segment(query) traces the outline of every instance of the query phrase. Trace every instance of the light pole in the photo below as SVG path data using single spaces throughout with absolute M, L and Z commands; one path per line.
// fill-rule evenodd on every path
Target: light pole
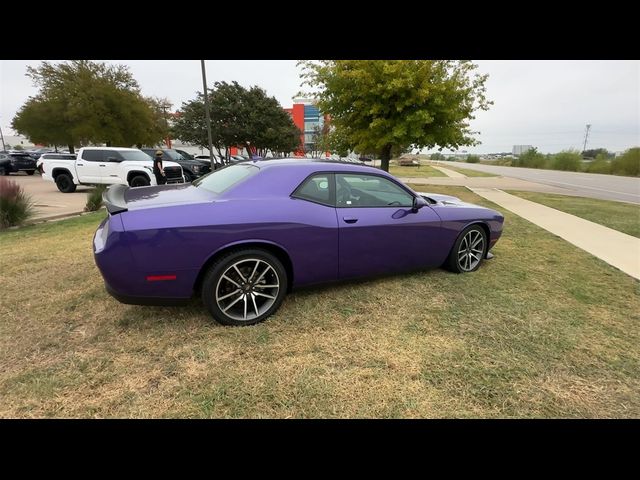
M 3 151 L 7 151 L 6 150 L 4 139 L 2 132 L 1 125 L 0 128 L 0 136 L 2 140 Z
M 209 153 L 211 165 L 214 170 L 216 168 L 216 164 L 213 159 L 213 151 L 211 125 L 209 105 L 206 77 L 205 64 L 204 60 L 201 60 L 201 65 L 203 85 L 204 96 L 205 110 L 207 126 Z

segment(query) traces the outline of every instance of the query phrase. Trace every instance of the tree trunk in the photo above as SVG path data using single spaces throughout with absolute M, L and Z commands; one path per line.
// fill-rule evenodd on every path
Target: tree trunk
M 391 157 L 392 144 L 386 144 L 383 148 L 381 154 L 380 159 L 381 157 L 381 169 L 387 172 L 389 171 L 389 161 Z
M 74 146 L 72 145 L 68 145 L 68 147 L 70 154 L 74 154 L 75 153 Z

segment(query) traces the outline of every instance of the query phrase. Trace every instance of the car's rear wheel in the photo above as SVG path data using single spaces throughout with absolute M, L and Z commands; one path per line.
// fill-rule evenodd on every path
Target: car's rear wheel
M 61 173 L 56 176 L 55 182 L 59 190 L 63 193 L 72 193 L 76 191 L 76 186 L 73 182 L 72 178 L 69 174 Z
M 264 250 L 256 249 L 234 250 L 225 255 L 211 266 L 204 279 L 202 289 L 202 300 L 215 320 L 224 325 L 242 326 L 255 324 L 264 320 L 275 312 L 280 306 L 287 291 L 288 281 L 286 272 L 281 262 L 272 254 Z
M 141 175 L 137 175 L 130 179 L 130 186 L 133 187 L 137 187 L 148 186 L 150 185 L 150 181 L 147 176 Z
M 472 225 L 464 230 L 459 236 L 454 245 L 446 262 L 446 267 L 451 271 L 458 273 L 465 273 L 472 272 L 478 269 L 485 255 L 487 247 L 487 240 L 485 231 L 480 225 Z

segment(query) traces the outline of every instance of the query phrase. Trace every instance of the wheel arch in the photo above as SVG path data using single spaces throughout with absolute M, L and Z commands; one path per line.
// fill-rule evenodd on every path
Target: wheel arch
M 460 231 L 456 239 L 457 240 L 464 230 L 472 226 L 478 225 L 484 230 L 486 237 L 484 257 L 485 259 L 489 249 L 489 244 L 491 237 L 490 235 L 491 233 L 489 225 L 483 220 L 475 220 L 466 224 Z
M 290 256 L 284 247 L 273 242 L 265 240 L 248 240 L 231 243 L 222 247 L 210 255 L 201 268 L 194 283 L 193 290 L 197 296 L 199 293 L 205 276 L 210 267 L 222 256 L 231 251 L 236 250 L 251 249 L 253 248 L 262 249 L 276 256 L 283 266 L 287 275 L 287 285 L 288 283 L 287 294 L 291 291 L 294 279 L 293 270 L 293 266 Z
M 69 174 L 74 182 L 76 181 L 75 177 L 74 176 L 69 169 L 62 167 L 55 167 L 52 171 L 51 176 L 55 182 L 57 177 L 61 174 Z
M 151 184 L 151 179 L 147 172 L 134 170 L 127 173 L 127 184 L 130 184 L 132 179 L 136 176 L 141 175 L 146 177 L 149 181 Z

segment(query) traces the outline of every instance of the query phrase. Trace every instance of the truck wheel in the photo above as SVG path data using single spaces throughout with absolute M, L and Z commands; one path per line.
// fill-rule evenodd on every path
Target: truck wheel
M 55 181 L 58 188 L 62 193 L 72 193 L 76 191 L 76 186 L 73 181 L 70 175 L 66 173 L 62 173 L 57 175 Z
M 25 172 L 29 175 L 34 175 L 35 171 L 36 170 L 28 170 Z
M 137 175 L 133 177 L 132 177 L 129 183 L 131 187 L 136 187 L 149 186 L 150 184 L 150 180 L 144 175 Z

